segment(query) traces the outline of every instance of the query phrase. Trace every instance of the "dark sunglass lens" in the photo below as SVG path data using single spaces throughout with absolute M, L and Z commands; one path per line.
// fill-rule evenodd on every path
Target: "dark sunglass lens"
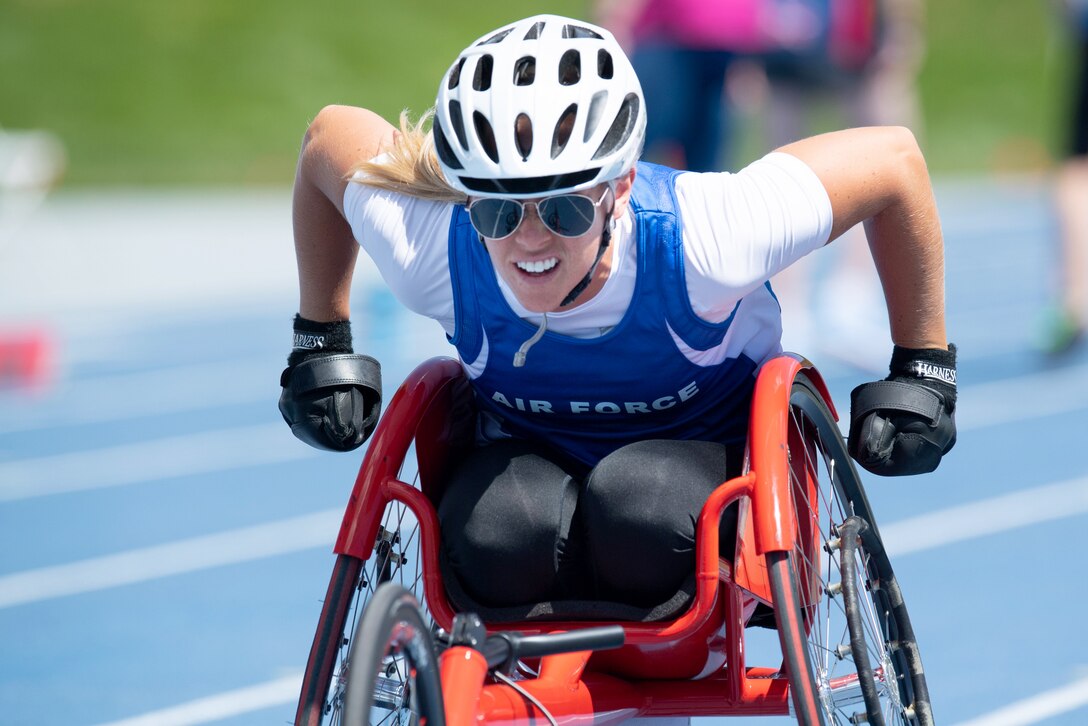
M 520 204 L 508 200 L 496 199 L 482 199 L 472 204 L 469 209 L 471 223 L 478 233 L 486 237 L 494 239 L 500 239 L 508 236 L 516 230 L 521 220 L 522 208 Z
M 567 237 L 578 237 L 588 232 L 592 226 L 595 215 L 595 207 L 593 201 L 586 197 L 579 195 L 564 195 L 545 199 L 540 202 L 538 208 L 542 222 L 556 234 Z

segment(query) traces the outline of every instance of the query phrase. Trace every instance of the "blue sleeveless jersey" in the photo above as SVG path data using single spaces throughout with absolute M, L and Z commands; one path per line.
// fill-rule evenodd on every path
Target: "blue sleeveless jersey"
M 679 171 L 640 162 L 632 196 L 637 252 L 637 277 L 631 304 L 620 323 L 600 338 L 581 339 L 548 332 L 530 349 L 525 367 L 513 367 L 514 354 L 538 327 L 516 316 L 503 297 L 487 252 L 472 228 L 463 207 L 456 207 L 450 229 L 449 255 L 455 302 L 455 335 L 451 338 L 473 382 L 480 410 L 500 420 L 505 431 L 515 437 L 544 441 L 590 466 L 622 445 L 645 439 L 690 439 L 736 443 L 745 439 L 756 362 L 742 353 L 710 367 L 693 363 L 678 347 L 677 338 L 696 352 L 721 346 L 737 314 L 737 306 L 728 320 L 714 324 L 702 320 L 692 311 L 684 278 L 681 226 L 676 209 L 675 178 Z M 769 285 L 758 290 L 770 298 Z

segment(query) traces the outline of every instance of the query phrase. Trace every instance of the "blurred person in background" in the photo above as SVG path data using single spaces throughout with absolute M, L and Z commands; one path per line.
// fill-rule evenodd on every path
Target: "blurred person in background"
M 642 81 L 648 107 L 646 160 L 701 171 L 720 171 L 736 160 L 745 109 L 757 107 L 764 117 L 759 125 L 759 147 L 775 148 L 813 134 L 841 127 L 896 125 L 918 130 L 921 125 L 915 80 L 923 53 L 921 0 L 599 0 L 594 7 L 599 17 L 631 51 L 632 62 Z M 788 299 L 784 343 L 789 350 L 830 353 L 864 370 L 881 370 L 890 337 L 879 282 L 860 227 L 848 233 L 833 260 L 807 258 L 776 276 L 776 293 Z M 811 333 L 818 316 L 827 332 L 817 340 Z
M 1061 7 L 1063 24 L 1071 29 L 1074 42 L 1073 54 L 1074 76 L 1071 98 L 1069 135 L 1067 155 L 1059 167 L 1055 183 L 1055 202 L 1061 239 L 1058 268 L 1058 294 L 1045 334 L 1044 346 L 1047 353 L 1057 355 L 1070 351 L 1084 340 L 1088 311 L 1088 191 L 1088 0 L 1063 0 Z
M 644 159 L 693 171 L 719 171 L 728 167 L 733 155 L 734 114 L 726 95 L 728 72 L 735 60 L 763 52 L 768 47 L 763 18 L 769 0 L 598 0 L 594 9 L 600 23 L 611 30 L 628 53 L 643 86 L 648 116 Z
M 909 127 L 919 137 L 922 133 L 921 107 L 916 82 L 924 55 L 923 0 L 835 0 L 815 3 L 810 0 L 769 0 L 781 7 L 792 7 L 786 21 L 792 30 L 782 33 L 782 41 L 762 57 L 767 83 L 765 137 L 771 148 L 838 127 L 897 125 Z M 859 226 L 846 233 L 832 256 L 809 257 L 775 277 L 776 289 L 788 301 L 782 306 L 790 311 L 784 325 L 784 344 L 790 349 L 830 354 L 861 369 L 877 371 L 885 365 L 883 352 L 890 340 L 879 281 L 866 246 L 864 230 Z M 814 329 L 823 331 L 818 339 L 811 334 Z

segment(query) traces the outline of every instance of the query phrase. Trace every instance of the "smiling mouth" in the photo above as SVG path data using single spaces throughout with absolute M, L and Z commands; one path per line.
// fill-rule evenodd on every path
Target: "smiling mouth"
M 515 263 L 518 269 L 526 273 L 534 275 L 540 275 L 550 271 L 556 267 L 559 262 L 557 258 L 550 258 L 545 260 L 529 261 L 520 261 Z

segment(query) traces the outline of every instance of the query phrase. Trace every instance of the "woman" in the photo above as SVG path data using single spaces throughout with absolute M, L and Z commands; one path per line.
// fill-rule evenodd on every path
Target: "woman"
M 895 347 L 889 379 L 857 388 L 850 449 L 868 469 L 882 474 L 906 474 L 932 470 L 954 442 L 955 356 L 944 328 L 942 239 L 925 163 L 910 132 L 894 128 L 845 131 L 787 145 L 737 174 L 693 174 L 637 162 L 644 136 L 645 111 L 638 79 L 610 33 L 575 19 L 544 15 L 517 21 L 482 38 L 464 51 L 441 81 L 431 137 L 402 119 L 400 130 L 363 108 L 329 107 L 320 112 L 304 139 L 294 191 L 294 230 L 302 291 L 293 352 L 283 376 L 280 409 L 298 437 L 318 447 L 345 450 L 360 445 L 375 424 L 381 396 L 377 362 L 351 351 L 349 288 L 360 245 L 404 305 L 441 323 L 476 390 L 478 448 L 451 474 L 439 508 L 445 557 L 469 597 L 488 607 L 568 598 L 609 600 L 650 607 L 670 598 L 693 568 L 694 520 L 709 492 L 739 468 L 751 391 L 758 366 L 780 352 L 780 310 L 767 281 L 774 273 L 864 220 L 886 293 Z

